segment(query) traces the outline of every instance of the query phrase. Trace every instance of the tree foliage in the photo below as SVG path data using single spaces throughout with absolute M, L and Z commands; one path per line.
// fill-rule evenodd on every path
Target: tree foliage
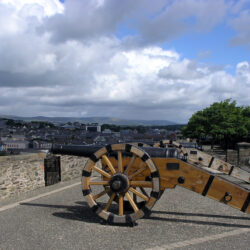
M 201 140 L 210 138 L 212 142 L 220 142 L 224 146 L 231 145 L 243 140 L 249 141 L 250 137 L 250 106 L 240 107 L 236 106 L 236 102 L 230 100 L 232 99 L 228 99 L 221 102 L 217 102 L 213 103 L 210 107 L 204 109 L 193 114 L 188 123 L 182 130 L 184 136 L 192 138 L 196 138 Z

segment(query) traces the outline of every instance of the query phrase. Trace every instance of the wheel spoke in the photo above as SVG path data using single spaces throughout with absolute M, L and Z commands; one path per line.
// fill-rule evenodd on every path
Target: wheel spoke
M 106 155 L 103 155 L 102 158 L 105 162 L 109 168 L 112 174 L 115 174 L 116 172 L 116 171 L 113 166 L 112 164 Z
M 89 185 L 109 185 L 109 182 L 107 181 L 91 181 L 90 180 Z
M 133 193 L 133 200 L 136 204 L 137 202 L 137 197 L 135 193 Z M 136 190 L 136 186 L 135 189 L 133 190 Z
M 152 182 L 148 181 L 131 181 L 130 184 L 131 186 L 136 187 L 148 187 L 152 188 L 153 186 Z
M 94 196 L 93 197 L 94 200 L 96 200 L 110 191 L 110 189 L 107 189 L 99 193 Z
M 127 191 L 125 195 L 131 205 L 135 212 L 137 212 L 139 210 L 137 206 L 128 192 Z
M 119 197 L 119 215 L 122 216 L 124 212 L 124 203 L 123 205 L 124 198 L 122 194 L 120 194 Z
M 95 164 L 92 168 L 97 172 L 104 176 L 108 178 L 111 178 L 111 175 L 103 170 L 99 168 L 98 168 Z
M 118 172 L 124 173 L 123 172 L 122 157 L 122 152 L 120 151 L 118 151 Z
M 104 210 L 107 211 L 108 211 L 108 210 L 110 207 L 116 195 L 116 193 L 112 193 L 112 194 Z
M 149 197 L 147 193 L 143 187 L 139 187 L 143 194 L 144 194 L 148 199 Z
M 130 191 L 135 195 L 139 196 L 140 197 L 146 201 L 150 200 L 149 199 L 147 196 L 141 193 L 135 189 L 131 187 L 130 186 L 129 191 Z
M 124 173 L 128 174 L 128 173 L 130 169 L 133 165 L 134 162 L 136 158 L 136 155 L 133 155 Z
M 130 181 L 133 177 L 134 177 L 138 175 L 147 169 L 147 166 L 144 166 L 142 167 L 132 174 L 130 175 L 129 176 Z

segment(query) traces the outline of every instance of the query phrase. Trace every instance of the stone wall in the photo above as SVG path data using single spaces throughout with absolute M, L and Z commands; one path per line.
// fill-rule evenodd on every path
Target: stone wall
M 0 200 L 26 191 L 33 190 L 40 187 L 44 186 L 44 176 L 43 163 L 45 154 L 31 154 L 27 155 L 8 156 L 0 157 Z
M 87 158 L 74 156 L 62 155 L 64 156 L 60 156 L 61 160 L 61 180 L 63 181 L 67 181 L 75 178 L 79 178 L 79 182 L 81 180 L 82 172 L 82 170 L 87 160 Z
M 16 156 L 4 156 L 0 157 L 0 200 L 3 199 L 18 195 L 21 193 L 36 189 L 45 186 L 44 177 L 44 162 L 45 154 L 41 153 L 41 154 L 18 155 Z M 68 156 L 61 156 L 61 177 L 62 181 L 65 181 L 77 178 L 81 179 L 81 172 L 84 165 L 87 159 L 82 157 Z

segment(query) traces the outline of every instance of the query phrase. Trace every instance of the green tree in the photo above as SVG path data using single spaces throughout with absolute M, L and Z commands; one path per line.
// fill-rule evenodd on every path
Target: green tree
M 203 138 L 210 138 L 213 146 L 213 142 L 219 142 L 223 146 L 227 148 L 229 144 L 234 144 L 244 138 L 247 139 L 249 138 L 250 118 L 250 107 L 237 107 L 235 101 L 231 101 L 231 98 L 221 102 L 215 102 L 209 107 L 192 115 L 187 125 L 183 128 L 182 132 L 186 137 L 202 139 Z
M 15 121 L 11 119 L 7 119 L 9 120 L 5 123 L 9 126 L 15 126 Z

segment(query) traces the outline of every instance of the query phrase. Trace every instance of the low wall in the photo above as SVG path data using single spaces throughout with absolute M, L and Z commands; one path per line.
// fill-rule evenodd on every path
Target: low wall
M 18 195 L 21 193 L 40 188 L 45 186 L 44 177 L 44 162 L 45 154 L 41 153 L 41 154 L 18 155 L 16 156 L 6 156 L 0 157 L 0 200 L 3 199 Z M 76 178 L 81 178 L 81 172 L 84 165 L 87 159 L 82 157 L 68 156 L 61 156 L 61 175 L 62 181 L 70 180 Z
M 227 150 L 226 161 L 234 166 L 238 166 L 238 151 L 236 150 L 230 150 L 232 149 L 228 150 L 230 149 Z
M 241 166 L 248 166 L 246 167 L 250 168 L 250 143 L 242 142 L 243 143 L 238 143 L 238 155 L 239 159 L 238 159 L 240 167 Z
M 70 156 L 64 155 L 65 156 L 60 156 L 61 160 L 61 180 L 63 181 L 67 181 L 75 178 L 79 178 L 79 182 L 81 180 L 82 172 L 82 170 L 87 160 L 87 158 L 74 156 Z
M 250 143 L 242 142 L 237 144 L 237 150 L 227 150 L 227 162 L 235 166 L 237 166 L 250 169 Z

